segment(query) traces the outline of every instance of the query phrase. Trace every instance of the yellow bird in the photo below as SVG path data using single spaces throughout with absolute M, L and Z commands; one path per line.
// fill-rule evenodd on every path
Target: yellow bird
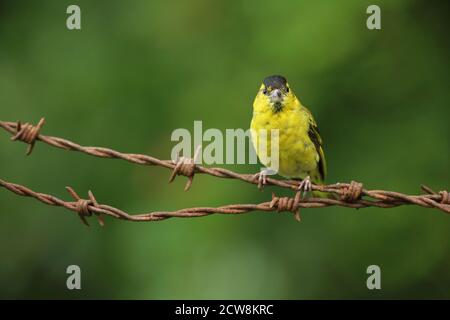
M 285 77 L 274 75 L 265 78 L 256 96 L 253 106 L 253 117 L 251 123 L 251 129 L 253 145 L 262 164 L 271 169 L 266 157 L 262 157 L 260 148 L 261 144 L 257 142 L 260 135 L 261 129 L 265 129 L 269 138 L 272 129 L 278 129 L 278 141 L 279 151 L 278 174 L 289 179 L 302 179 L 298 189 L 307 192 L 311 191 L 311 183 L 318 184 L 323 184 L 326 176 L 326 165 L 322 142 L 317 125 L 310 111 L 302 105 L 289 85 Z M 265 183 L 267 172 L 262 172 L 257 176 Z M 270 157 L 271 139 L 267 138 L 267 152 Z M 314 196 L 322 196 L 320 192 L 314 192 Z

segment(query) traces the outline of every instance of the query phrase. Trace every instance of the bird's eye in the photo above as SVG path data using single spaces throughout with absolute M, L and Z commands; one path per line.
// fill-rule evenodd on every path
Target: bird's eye
M 265 94 L 266 95 L 268 91 L 267 90 L 265 87 L 263 90 L 263 94 Z
M 289 92 L 290 91 L 289 87 L 286 87 L 286 92 Z

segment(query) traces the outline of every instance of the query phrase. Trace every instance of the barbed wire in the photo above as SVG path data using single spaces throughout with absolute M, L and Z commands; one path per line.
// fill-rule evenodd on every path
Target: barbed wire
M 362 200 L 356 203 L 344 202 L 336 199 L 322 198 L 314 198 L 302 199 L 301 192 L 297 192 L 293 198 L 289 197 L 277 197 L 272 193 L 272 200 L 258 204 L 235 204 L 217 207 L 196 207 L 183 209 L 175 211 L 157 211 L 148 213 L 132 215 L 117 208 L 103 204 L 99 204 L 91 191 L 88 192 L 88 200 L 82 198 L 70 187 L 65 187 L 75 201 L 66 201 L 51 195 L 34 191 L 22 185 L 12 183 L 0 179 L 0 186 L 20 196 L 31 197 L 47 205 L 63 207 L 78 214 L 80 218 L 85 225 L 89 225 L 85 217 L 96 215 L 102 227 L 104 224 L 103 215 L 110 216 L 119 219 L 138 222 L 151 221 L 159 221 L 174 217 L 183 218 L 203 217 L 213 214 L 241 214 L 255 211 L 274 212 L 289 212 L 293 213 L 296 220 L 300 222 L 300 208 L 319 208 L 331 206 L 340 206 L 354 208 L 362 208 L 372 206 L 384 208 L 390 208 L 405 204 L 402 202 L 390 202 L 390 203 Z M 432 199 L 427 197 L 426 199 L 431 200 L 428 206 L 424 205 L 426 207 L 434 207 L 431 203 Z
M 89 200 L 82 199 L 68 186 L 71 196 L 77 201 L 67 202 L 50 195 L 36 192 L 24 186 L 0 180 L 1 186 L 19 195 L 32 197 L 46 204 L 64 207 L 79 214 L 83 222 L 87 224 L 85 217 L 94 214 L 98 216 L 102 225 L 101 214 L 132 221 L 157 221 L 173 217 L 203 217 L 214 213 L 223 214 L 240 214 L 254 211 L 279 212 L 292 212 L 300 221 L 299 208 L 316 208 L 332 206 L 339 206 L 353 208 L 362 208 L 369 207 L 390 208 L 402 205 L 416 205 L 427 208 L 435 208 L 450 214 L 450 194 L 446 191 L 435 192 L 427 186 L 421 186 L 425 194 L 415 195 L 408 195 L 398 192 L 382 190 L 366 190 L 361 183 L 355 182 L 324 185 L 312 185 L 312 190 L 325 192 L 336 195 L 333 199 L 329 198 L 310 198 L 304 199 L 298 191 L 299 181 L 266 178 L 267 185 L 272 185 L 297 191 L 294 197 L 276 197 L 273 193 L 271 201 L 258 204 L 236 204 L 218 207 L 200 207 L 190 208 L 174 211 L 160 211 L 142 214 L 132 215 L 111 206 L 98 204 L 92 193 L 89 191 Z M 0 126 L 13 135 L 11 139 L 29 144 L 27 155 L 31 153 L 36 141 L 41 141 L 49 145 L 66 150 L 75 151 L 98 157 L 120 159 L 142 165 L 151 165 L 163 167 L 172 170 L 169 182 L 173 181 L 177 175 L 183 175 L 189 178 L 185 190 L 190 188 L 195 174 L 199 173 L 221 178 L 234 179 L 257 185 L 262 189 L 261 180 L 253 174 L 241 174 L 222 168 L 208 168 L 195 163 L 195 159 L 181 157 L 177 161 L 163 160 L 143 154 L 124 153 L 108 148 L 84 146 L 62 138 L 42 135 L 40 131 L 45 121 L 42 117 L 37 127 L 27 123 L 0 121 Z M 195 152 L 198 156 L 199 149 Z

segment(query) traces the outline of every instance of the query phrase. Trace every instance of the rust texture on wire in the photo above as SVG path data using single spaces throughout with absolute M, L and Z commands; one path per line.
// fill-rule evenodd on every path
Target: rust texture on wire
M 435 208 L 450 214 L 450 194 L 446 191 L 435 192 L 426 186 L 422 186 L 422 190 L 426 193 L 419 195 L 408 195 L 397 192 L 382 190 L 365 190 L 362 184 L 354 181 L 350 183 L 339 183 L 327 185 L 312 185 L 312 189 L 333 194 L 335 198 L 311 198 L 303 199 L 298 191 L 293 197 L 284 197 L 280 198 L 273 195 L 271 201 L 258 204 L 238 204 L 219 207 L 200 207 L 184 209 L 176 211 L 164 211 L 132 215 L 111 206 L 99 204 L 91 192 L 89 192 L 89 200 L 81 199 L 69 186 L 67 189 L 75 201 L 67 202 L 50 195 L 39 193 L 20 185 L 0 180 L 1 186 L 19 195 L 32 197 L 46 204 L 64 207 L 77 213 L 85 224 L 87 224 L 85 217 L 95 214 L 99 217 L 99 222 L 103 225 L 102 215 L 133 221 L 157 221 L 173 217 L 201 217 L 215 213 L 224 214 L 239 214 L 253 211 L 280 212 L 292 212 L 297 220 L 300 220 L 299 208 L 316 208 L 332 206 L 339 206 L 353 208 L 362 208 L 369 207 L 390 208 L 402 205 L 415 205 L 427 208 Z M 66 150 L 77 151 L 90 155 L 103 158 L 121 159 L 141 165 L 156 165 L 172 170 L 169 182 L 173 181 L 177 175 L 183 175 L 189 178 L 185 190 L 191 188 L 194 174 L 200 173 L 222 178 L 236 179 L 262 187 L 260 180 L 256 178 L 254 174 L 242 174 L 221 168 L 208 168 L 194 163 L 199 151 L 198 147 L 194 159 L 181 157 L 176 161 L 162 160 L 143 154 L 124 153 L 107 148 L 83 146 L 62 138 L 43 135 L 39 133 L 45 121 L 41 119 L 38 125 L 34 126 L 28 123 L 22 125 L 20 122 L 6 122 L 0 121 L 0 126 L 13 135 L 12 140 L 17 140 L 29 144 L 28 154 L 30 154 L 36 141 L 41 141 L 52 146 Z M 299 181 L 266 178 L 267 185 L 273 185 L 297 191 L 299 185 Z

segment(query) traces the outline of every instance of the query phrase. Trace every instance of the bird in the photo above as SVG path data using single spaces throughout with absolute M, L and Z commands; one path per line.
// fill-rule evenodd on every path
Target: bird
M 285 178 L 301 181 L 297 189 L 303 192 L 303 196 L 308 193 L 312 192 L 313 196 L 321 197 L 325 195 L 318 191 L 312 191 L 312 184 L 324 184 L 327 172 L 327 168 L 323 146 L 323 142 L 316 122 L 311 113 L 298 99 L 285 77 L 280 75 L 273 75 L 264 78 L 253 103 L 253 115 L 250 126 L 253 146 L 260 161 L 267 168 L 256 175 L 262 184 L 266 184 L 266 177 L 272 170 L 268 158 L 264 157 L 258 141 L 262 129 L 268 132 L 274 129 L 278 129 L 278 169 L 276 173 Z M 271 140 L 267 138 L 266 149 L 271 151 Z M 271 135 L 267 133 L 267 137 Z

